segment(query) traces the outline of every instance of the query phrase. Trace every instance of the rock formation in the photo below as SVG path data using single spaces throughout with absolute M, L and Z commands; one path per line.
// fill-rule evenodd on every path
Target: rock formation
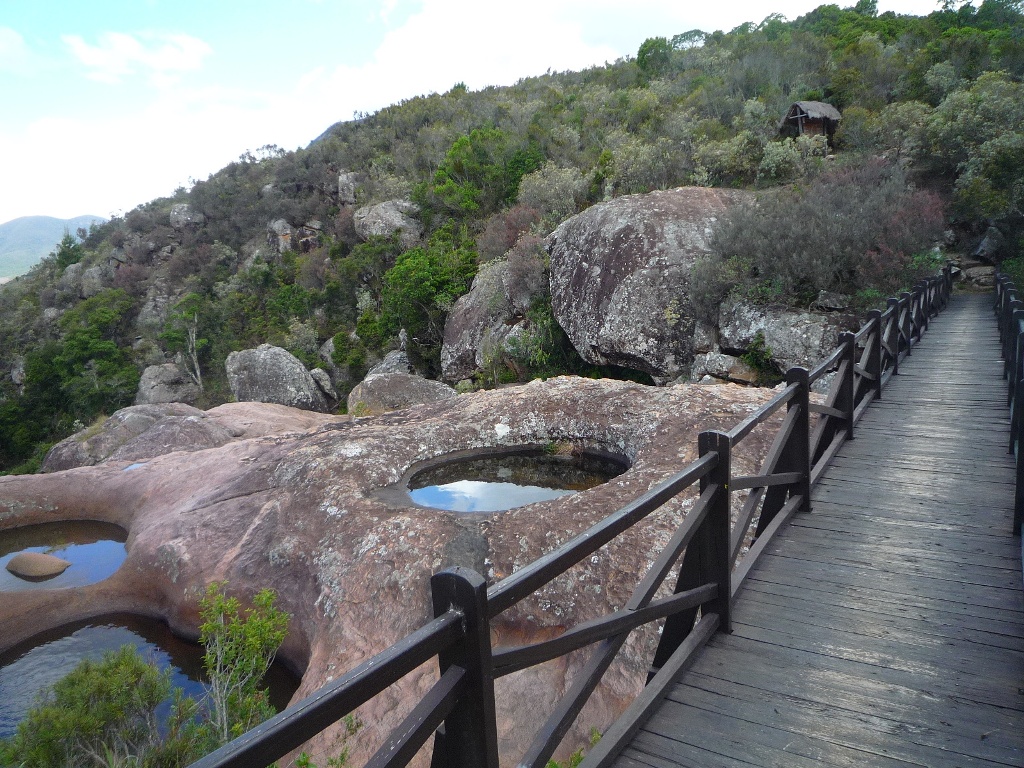
M 226 362 L 227 379 L 232 392 L 237 400 L 274 403 L 326 413 L 331 409 L 327 398 L 305 367 L 295 356 L 281 348 L 262 343 L 258 348 L 229 353 Z
M 169 223 L 173 229 L 180 231 L 191 229 L 197 229 L 203 225 L 206 220 L 204 214 L 185 203 L 180 203 L 173 206 L 170 211 L 169 216 Z
M 483 265 L 475 277 L 470 291 L 456 302 L 446 321 L 441 357 L 442 376 L 445 380 L 454 382 L 471 377 L 485 368 L 488 357 L 501 353 L 510 339 L 526 331 L 526 314 L 535 300 L 548 296 L 548 277 L 542 255 L 513 249 L 505 258 Z
M 720 349 L 737 354 L 747 351 L 760 333 L 766 346 L 781 373 L 795 366 L 811 368 L 830 353 L 837 346 L 839 332 L 856 325 L 849 316 L 832 313 L 815 313 L 789 309 L 756 306 L 744 301 L 733 301 L 720 307 L 718 332 Z
M 174 363 L 147 366 L 141 376 L 135 401 L 135 405 L 156 404 L 177 402 L 191 404 L 198 398 L 200 391 L 197 385 Z
M 397 232 L 403 249 L 411 248 L 418 243 L 423 231 L 423 226 L 414 216 L 419 213 L 419 206 L 407 200 L 391 200 L 385 202 L 359 208 L 355 211 L 353 220 L 356 234 L 365 241 L 371 236 L 380 236 L 389 237 Z
M 712 225 L 730 206 L 752 199 L 752 192 L 691 187 L 623 197 L 593 206 L 562 223 L 547 239 L 550 260 L 550 287 L 553 314 L 583 359 L 593 363 L 618 365 L 649 373 L 657 381 L 669 381 L 689 373 L 694 354 L 694 312 L 689 299 L 689 274 L 696 259 L 708 253 Z
M 430 617 L 429 576 L 454 563 L 479 568 L 490 582 L 497 581 L 582 531 L 694 460 L 699 430 L 730 428 L 772 395 L 771 391 L 730 385 L 654 388 L 623 382 L 563 377 L 512 388 L 479 392 L 375 419 L 347 421 L 273 405 L 239 404 L 215 418 L 234 438 L 220 447 L 106 462 L 53 474 L 0 477 L 0 529 L 69 518 L 115 522 L 129 531 L 125 564 L 110 578 L 82 588 L 11 593 L 0 600 L 0 652 L 42 630 L 120 610 L 165 618 L 176 631 L 194 637 L 198 627 L 197 600 L 207 582 L 227 579 L 232 592 L 244 598 L 268 585 L 279 591 L 279 604 L 292 615 L 289 635 L 279 657 L 303 674 L 297 698 L 306 696 L 424 624 Z M 379 494 L 419 463 L 458 451 L 545 444 L 556 440 L 624 455 L 633 466 L 613 481 L 573 496 L 504 512 L 473 524 L 449 512 L 400 505 Z M 555 636 L 568 627 L 619 607 L 695 497 L 691 495 L 672 503 L 521 604 L 504 612 L 491 624 L 494 644 L 513 644 Z M 575 655 L 497 681 L 500 752 L 517 757 L 583 661 Z M 605 728 L 642 687 L 657 634 L 652 630 L 633 634 L 578 721 L 569 742 L 584 743 L 590 727 Z M 357 712 L 366 725 L 351 744 L 353 764 L 361 764 L 436 679 L 436 664 L 426 664 Z M 756 430 L 732 455 L 736 474 L 754 474 L 773 431 Z M 250 433 L 290 412 L 294 420 L 321 421 L 304 432 L 251 438 Z M 307 745 L 313 759 L 321 763 L 336 752 L 340 728 L 333 727 Z M 454 546 L 470 537 L 475 547 Z M 181 405 L 139 407 L 187 409 Z
M 349 393 L 347 403 L 348 413 L 355 416 L 364 416 L 377 415 L 421 404 L 439 402 L 457 397 L 456 391 L 443 383 L 407 373 L 395 372 L 369 375 Z

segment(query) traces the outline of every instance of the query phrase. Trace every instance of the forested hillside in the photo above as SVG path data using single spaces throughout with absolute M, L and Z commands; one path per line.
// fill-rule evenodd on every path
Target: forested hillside
M 333 338 L 333 362 L 351 384 L 407 330 L 410 354 L 421 369 L 435 376 L 445 319 L 454 301 L 468 289 L 479 264 L 501 258 L 544 259 L 542 240 L 561 220 L 605 199 L 683 185 L 746 187 L 762 191 L 761 208 L 741 210 L 720 232 L 718 254 L 703 270 L 708 303 L 736 289 L 764 301 L 800 304 L 823 288 L 855 294 L 865 306 L 932 265 L 929 246 L 936 228 L 952 227 L 968 250 L 994 225 L 1001 245 L 997 258 L 1015 257 L 1021 248 L 1024 159 L 1024 20 L 1020 1 L 985 0 L 978 7 L 949 1 L 927 18 L 878 14 L 874 0 L 860 0 L 853 9 L 827 5 L 791 22 L 774 16 L 722 33 L 669 30 L 645 41 L 634 57 L 580 72 L 554 73 L 472 93 L 459 83 L 446 93 L 419 97 L 333 126 L 302 151 L 262 147 L 175 196 L 149 202 L 79 238 L 70 236 L 30 274 L 0 289 L 0 468 L 31 471 L 52 442 L 133 401 L 143 367 L 176 359 L 202 387 L 201 406 L 229 400 L 223 364 L 229 352 L 268 342 L 286 348 L 310 367 L 323 364 L 320 348 Z M 551 317 L 550 306 L 540 302 L 529 311 L 534 335 L 518 359 L 502 360 L 508 378 L 587 370 Z M 782 138 L 779 122 L 795 101 L 825 101 L 843 112 L 831 154 L 822 137 Z M 391 200 L 405 223 L 395 235 L 371 234 L 357 212 Z

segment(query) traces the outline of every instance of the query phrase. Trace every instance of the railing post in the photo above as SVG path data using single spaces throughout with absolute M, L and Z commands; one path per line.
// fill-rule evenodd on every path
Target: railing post
M 850 331 L 839 334 L 839 345 L 844 348 L 843 359 L 845 363 L 845 375 L 839 384 L 840 388 L 837 396 L 836 407 L 844 412 L 846 425 L 846 439 L 851 441 L 854 437 L 854 426 L 856 405 L 855 394 L 856 335 Z
M 704 567 L 701 582 L 716 581 L 719 586 L 719 594 L 708 609 L 719 614 L 719 631 L 731 633 L 731 580 L 732 564 L 730 550 L 730 496 L 731 468 L 731 440 L 727 433 L 712 431 L 699 433 L 698 448 L 701 456 L 713 451 L 718 452 L 719 460 L 714 470 L 700 479 L 700 489 L 702 493 L 712 484 L 719 485 L 720 490 L 710 503 L 707 518 L 702 527 L 704 533 L 696 538 L 701 551 L 700 558 Z
M 887 311 L 891 310 L 890 313 L 890 321 L 886 324 L 887 334 L 893 337 L 894 343 L 890 345 L 892 348 L 892 371 L 893 375 L 898 375 L 899 371 L 900 341 L 900 334 L 899 299 L 891 296 L 887 301 Z
M 1011 321 L 1008 331 L 1010 355 L 1005 362 L 1008 367 L 1008 394 L 1007 405 L 1012 406 L 1015 401 L 1015 396 L 1021 381 L 1021 371 L 1024 364 L 1024 336 L 1021 332 L 1021 327 L 1024 322 L 1024 303 L 1015 302 L 1021 306 L 1014 309 L 1011 316 Z M 1017 418 L 1015 413 L 1012 418 Z
M 877 398 L 881 398 L 882 390 L 882 370 L 881 339 L 882 335 L 881 312 L 877 310 L 871 310 L 868 314 L 869 322 L 874 329 L 868 335 L 870 344 L 866 364 L 866 370 L 871 378 L 871 387 L 875 392 Z
M 787 370 L 786 379 L 787 385 L 798 384 L 800 388 L 786 407 L 790 410 L 799 407 L 800 411 L 794 428 L 793 439 L 787 450 L 792 451 L 788 465 L 802 474 L 802 478 L 792 493 L 803 495 L 803 502 L 797 511 L 802 512 L 810 512 L 810 484 L 811 470 L 809 402 L 810 388 L 807 369 L 800 367 Z
M 906 352 L 907 356 L 911 355 L 913 346 L 912 337 L 912 294 L 909 292 L 902 292 L 900 297 L 901 303 L 905 308 L 905 312 L 901 312 L 901 334 L 906 344 Z
M 1018 331 L 1013 322 L 1017 312 L 1024 309 L 1024 303 L 1016 298 L 1016 292 L 1012 291 L 1009 295 L 1010 299 L 1007 303 L 1004 313 L 1004 322 L 1005 332 L 1003 336 L 1004 377 L 1011 375 L 1016 341 Z
M 463 693 L 442 727 L 435 734 L 432 768 L 498 768 L 498 758 L 493 669 L 491 653 L 486 584 L 483 578 L 473 570 L 462 567 L 453 567 L 431 576 L 431 591 L 435 618 L 454 608 L 463 612 L 465 637 L 458 645 L 439 654 L 440 672 L 442 676 L 452 665 L 458 665 L 466 671 Z
M 710 431 L 698 435 L 699 456 L 704 456 L 711 452 L 718 452 L 718 460 L 714 470 L 701 478 L 700 489 L 702 493 L 712 484 L 719 484 L 719 492 L 709 505 L 708 515 L 685 550 L 680 566 L 674 593 L 684 592 L 710 582 L 719 582 L 719 593 L 711 608 L 720 615 L 719 631 L 731 632 L 730 608 L 732 563 L 730 557 L 729 535 L 731 460 L 731 441 L 726 433 Z M 655 670 L 660 669 L 692 631 L 698 609 L 694 608 L 677 612 L 666 619 L 651 666 Z M 647 682 L 654 676 L 652 671 Z

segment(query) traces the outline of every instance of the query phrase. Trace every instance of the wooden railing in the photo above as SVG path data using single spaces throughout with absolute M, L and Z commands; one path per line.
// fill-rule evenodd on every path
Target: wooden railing
M 520 760 L 519 766 L 545 766 L 633 629 L 665 619 L 646 687 L 585 758 L 584 768 L 608 766 L 713 633 L 730 631 L 730 605 L 769 540 L 793 514 L 810 508 L 810 491 L 871 402 L 882 395 L 885 385 L 949 298 L 952 282 L 948 266 L 941 275 L 923 282 L 873 313 L 859 332 L 841 334 L 838 349 L 811 371 L 796 367 L 787 372 L 783 390 L 730 431 L 704 431 L 698 438 L 699 459 L 566 543 L 490 587 L 474 571 L 456 566 L 431 577 L 434 620 L 353 670 L 196 763 L 192 768 L 260 768 L 292 751 L 427 661 L 438 658 L 439 679 L 365 765 L 380 768 L 406 765 L 433 735 L 432 768 L 498 768 L 494 680 L 589 646 L 597 646 Z M 696 484 L 699 497 L 621 610 L 578 625 L 554 639 L 518 647 L 490 647 L 490 620 L 526 598 Z M 731 459 L 735 448 L 756 429 L 766 425 L 779 426 L 757 476 L 734 476 Z M 827 376 L 833 377 L 823 404 L 811 403 L 811 388 Z M 731 493 L 748 492 L 731 525 Z M 661 587 L 678 562 L 678 575 L 671 595 Z
M 1013 533 L 1020 536 L 1024 519 L 1024 462 L 1022 436 L 1024 432 L 1024 301 L 1012 280 L 1006 274 L 997 274 L 995 310 L 998 319 L 1004 364 L 1004 376 L 1008 381 L 1008 404 L 1011 410 L 1009 452 L 1015 456 L 1016 466 L 1016 482 Z

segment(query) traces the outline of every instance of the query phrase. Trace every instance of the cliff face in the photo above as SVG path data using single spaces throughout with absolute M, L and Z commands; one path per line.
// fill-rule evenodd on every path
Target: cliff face
M 269 585 L 293 619 L 281 656 L 302 673 L 301 698 L 423 625 L 430 617 L 429 577 L 455 563 L 479 569 L 492 584 L 575 535 L 695 459 L 697 431 L 732 426 L 768 398 L 770 392 L 730 385 L 654 388 L 628 383 L 564 377 L 517 387 L 477 393 L 376 418 L 347 420 L 270 405 L 240 404 L 210 414 L 227 443 L 186 452 L 190 438 L 150 440 L 145 433 L 162 434 L 159 422 L 114 448 L 132 457 L 43 475 L 0 478 L 0 529 L 67 518 L 115 522 L 129 530 L 127 561 L 112 578 L 81 589 L 15 593 L 0 600 L 1 649 L 49 627 L 115 610 L 164 617 L 179 633 L 196 634 L 198 598 L 208 581 L 227 579 L 232 592 L 245 596 Z M 589 491 L 472 521 L 449 512 L 404 506 L 383 491 L 419 462 L 457 452 L 554 442 L 606 449 L 626 457 L 633 466 L 624 474 Z M 493 622 L 492 643 L 513 644 L 556 636 L 566 628 L 621 606 L 694 498 L 675 502 Z M 577 654 L 498 681 L 500 750 L 512 761 L 520 752 L 585 659 Z M 634 635 L 583 714 L 568 743 L 583 744 L 590 727 L 605 728 L 640 689 L 657 636 L 651 631 Z M 368 756 L 435 678 L 436 666 L 427 664 L 359 710 L 365 726 L 352 748 L 356 763 Z M 334 753 L 341 732 L 333 727 L 310 743 L 310 752 L 320 760 Z M 753 439 L 733 461 L 753 472 L 749 451 L 765 449 Z

